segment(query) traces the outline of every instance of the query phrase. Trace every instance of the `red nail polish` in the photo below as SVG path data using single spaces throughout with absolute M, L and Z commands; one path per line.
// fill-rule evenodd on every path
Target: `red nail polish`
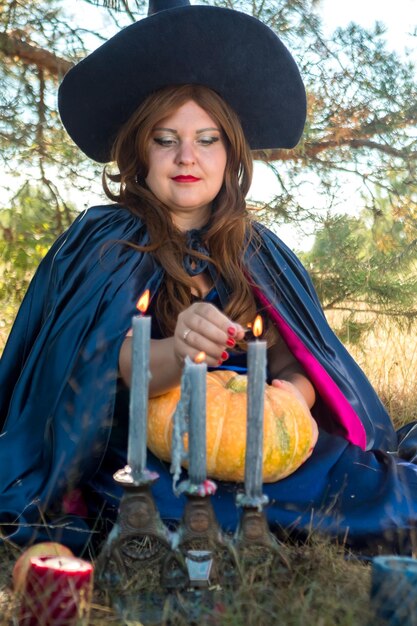
M 222 365 L 223 362 L 222 359 L 219 359 L 217 363 L 217 365 Z
M 221 355 L 221 358 L 223 361 L 228 359 L 229 358 L 229 354 L 225 351 L 223 351 Z
M 232 326 L 228 328 L 227 331 L 229 335 L 234 336 L 236 334 L 236 330 L 234 326 L 233 328 Z
M 230 338 L 228 340 L 227 338 L 226 344 L 231 347 L 235 346 L 235 342 L 236 343 L 234 339 Z

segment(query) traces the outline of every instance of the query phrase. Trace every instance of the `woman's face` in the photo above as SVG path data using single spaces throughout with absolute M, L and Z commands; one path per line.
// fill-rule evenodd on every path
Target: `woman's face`
M 203 226 L 209 218 L 211 203 L 219 192 L 223 182 L 227 158 L 226 146 L 221 129 L 208 113 L 193 101 L 189 100 L 172 114 L 158 122 L 152 132 L 149 144 L 148 161 L 149 169 L 146 181 L 149 188 L 157 198 L 170 208 L 174 222 L 182 231 Z

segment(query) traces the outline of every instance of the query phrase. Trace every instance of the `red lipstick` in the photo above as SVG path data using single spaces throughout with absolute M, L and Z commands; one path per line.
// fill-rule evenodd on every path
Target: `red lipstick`
M 180 175 L 172 178 L 175 182 L 184 183 L 188 183 L 197 182 L 202 179 L 193 176 L 191 175 Z

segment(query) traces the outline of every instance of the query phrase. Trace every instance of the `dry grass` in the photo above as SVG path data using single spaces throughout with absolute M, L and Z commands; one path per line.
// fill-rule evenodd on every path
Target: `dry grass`
M 160 625 L 188 626 L 192 623 L 208 626 L 265 626 L 276 623 L 292 626 L 310 625 L 323 626 L 369 626 L 371 614 L 368 600 L 369 592 L 369 566 L 352 558 L 347 560 L 342 550 L 320 539 L 311 539 L 307 545 L 299 546 L 285 545 L 284 550 L 291 567 L 287 570 L 282 569 L 269 579 L 253 580 L 253 572 L 248 572 L 241 586 L 234 592 L 218 593 L 214 603 L 201 610 L 194 621 L 175 611 L 170 611 Z M 16 600 L 10 590 L 10 573 L 15 557 L 15 551 L 3 546 L 0 550 L 0 559 L 5 563 L 0 579 L 3 583 L 0 601 L 1 626 L 12 626 L 12 616 L 16 614 Z M 135 621 L 119 619 L 105 604 L 102 598 L 96 596 L 88 626 L 110 625 L 140 626 L 139 615 Z M 195 612 L 195 599 L 192 604 Z
M 348 558 L 343 550 L 322 539 L 313 536 L 307 544 L 300 546 L 286 544 L 284 550 L 291 566 L 288 570 L 275 573 L 270 580 L 254 581 L 248 573 L 246 579 L 236 591 L 220 596 L 214 608 L 201 613 L 195 623 L 210 626 L 268 626 L 275 623 L 291 626 L 367 626 L 374 623 L 369 603 L 370 567 L 352 557 Z M 359 346 L 349 346 L 350 351 L 365 371 L 389 410 L 397 426 L 417 418 L 417 395 L 415 387 L 415 373 L 417 369 L 417 340 L 413 329 L 401 332 L 385 320 L 380 320 Z M 0 551 L 0 560 L 3 564 L 0 575 L 0 626 L 11 626 L 13 617 L 16 613 L 16 601 L 10 589 L 11 570 L 19 551 L 11 546 L 1 546 Z M 104 599 L 96 594 L 89 626 L 113 625 L 139 626 L 141 622 L 119 619 L 111 610 Z M 160 624 L 169 625 L 188 626 L 192 621 L 172 611 Z
M 393 324 L 391 319 L 383 316 L 371 318 L 364 313 L 362 319 L 358 318 L 358 321 L 369 323 L 371 327 L 361 341 L 354 345 L 347 345 L 349 351 L 365 372 L 387 409 L 397 427 L 417 419 L 417 379 L 415 374 L 417 370 L 417 323 L 403 328 Z M 341 327 L 340 316 L 329 316 L 330 325 Z

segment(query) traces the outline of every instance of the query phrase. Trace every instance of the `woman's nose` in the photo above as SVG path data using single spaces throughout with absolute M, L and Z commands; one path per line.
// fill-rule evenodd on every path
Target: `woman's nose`
M 191 164 L 195 162 L 195 152 L 193 144 L 188 142 L 182 142 L 179 146 L 176 158 L 177 163 L 182 164 L 187 164 L 185 165 Z

